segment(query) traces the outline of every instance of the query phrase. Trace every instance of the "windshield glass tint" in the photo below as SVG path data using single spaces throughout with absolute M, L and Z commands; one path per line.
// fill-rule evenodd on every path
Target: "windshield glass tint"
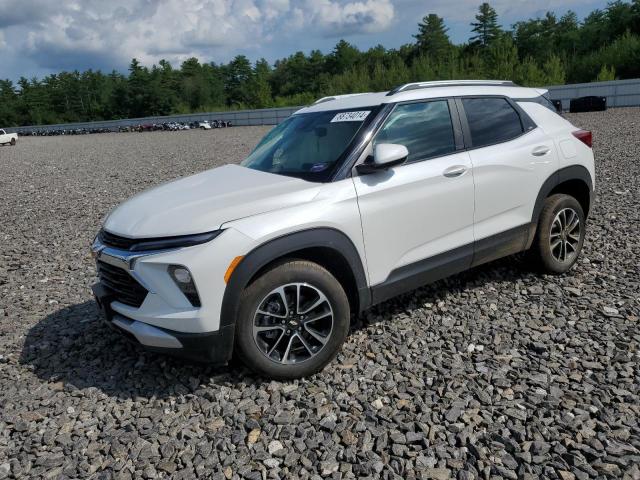
M 371 109 L 363 109 L 348 111 L 331 111 L 294 115 L 270 131 L 261 141 L 250 155 L 241 164 L 246 167 L 267 172 L 292 176 L 314 181 L 322 181 L 326 179 L 362 125 L 365 119 L 371 115 Z

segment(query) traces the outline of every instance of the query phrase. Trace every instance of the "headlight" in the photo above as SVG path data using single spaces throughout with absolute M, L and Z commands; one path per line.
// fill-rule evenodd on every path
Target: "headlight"
M 196 307 L 200 307 L 201 303 L 194 283 L 190 272 L 186 267 L 178 265 L 171 265 L 167 268 L 169 273 L 174 282 L 193 306 Z

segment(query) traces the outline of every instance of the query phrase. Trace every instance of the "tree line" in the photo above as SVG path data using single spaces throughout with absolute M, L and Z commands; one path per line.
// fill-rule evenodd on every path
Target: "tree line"
M 0 80 L 0 126 L 32 125 L 126 118 L 232 109 L 276 107 L 307 104 L 320 97 L 335 94 L 385 90 L 406 82 L 448 79 L 511 79 L 525 87 L 640 77 L 640 0 L 624 1 L 618 0 L 588 14 L 581 22 L 572 10 L 560 17 L 549 11 L 544 17 L 520 21 L 504 30 L 495 11 L 487 2 L 480 6 L 472 26 L 472 35 L 466 43 L 457 46 L 451 42 L 444 19 L 435 14 L 427 14 L 418 25 L 415 41 L 395 49 L 388 49 L 381 45 L 363 51 L 341 39 L 327 55 L 316 49 L 307 54 L 299 51 L 270 65 L 264 58 L 252 64 L 246 56 L 240 54 L 226 64 L 202 63 L 196 58 L 187 59 L 177 69 L 164 59 L 149 68 L 133 59 L 126 74 L 114 71 L 109 74 L 94 70 L 62 72 L 39 79 L 20 78 L 16 85 L 10 80 Z

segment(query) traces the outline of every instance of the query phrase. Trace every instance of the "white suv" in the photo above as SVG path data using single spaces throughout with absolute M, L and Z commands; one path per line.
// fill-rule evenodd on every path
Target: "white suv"
M 253 370 L 274 378 L 296 378 L 317 372 L 335 357 L 349 330 L 350 316 L 393 296 L 494 259 L 524 251 L 541 271 L 565 273 L 576 261 L 583 244 L 586 218 L 593 200 L 594 166 L 590 132 L 579 130 L 556 113 L 544 90 L 519 87 L 507 81 L 453 81 L 405 84 L 389 92 L 326 97 L 302 109 L 269 132 L 241 165 L 227 165 L 151 189 L 125 202 L 109 215 L 93 244 L 99 279 L 93 290 L 109 324 L 150 349 L 216 363 L 225 363 L 235 351 Z

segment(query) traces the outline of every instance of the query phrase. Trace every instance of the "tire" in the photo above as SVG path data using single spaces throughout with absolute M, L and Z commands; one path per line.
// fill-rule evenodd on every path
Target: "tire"
M 246 288 L 241 296 L 239 312 L 236 324 L 235 350 L 241 360 L 253 371 L 270 378 L 286 380 L 309 376 L 321 370 L 335 358 L 348 334 L 350 323 L 350 311 L 348 299 L 340 283 L 326 269 L 312 262 L 301 260 L 290 260 L 278 264 L 268 270 Z M 299 297 L 299 310 L 293 302 Z M 285 308 L 283 298 L 287 300 L 289 306 Z
M 585 217 L 581 204 L 573 197 L 565 194 L 555 194 L 545 199 L 540 216 L 536 233 L 528 257 L 529 263 L 537 269 L 547 273 L 560 274 L 567 272 L 576 262 L 583 246 L 586 228 Z
M 14 138 L 12 138 L 10 142 L 11 146 L 15 146 L 16 144 L 16 139 Z

